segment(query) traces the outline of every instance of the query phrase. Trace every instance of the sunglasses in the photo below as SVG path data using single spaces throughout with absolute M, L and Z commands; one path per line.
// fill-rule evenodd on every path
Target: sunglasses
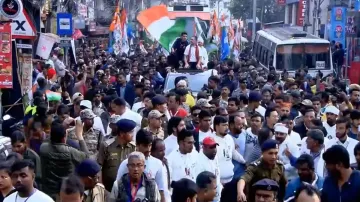
M 194 117 L 198 117 L 199 115 L 199 113 L 194 113 L 192 114 Z

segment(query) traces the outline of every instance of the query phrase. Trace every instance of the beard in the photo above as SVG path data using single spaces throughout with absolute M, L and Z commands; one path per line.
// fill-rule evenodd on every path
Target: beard
M 344 133 L 340 134 L 342 133 L 336 133 L 336 137 L 339 139 L 341 139 L 345 137 L 346 136 L 346 132 Z

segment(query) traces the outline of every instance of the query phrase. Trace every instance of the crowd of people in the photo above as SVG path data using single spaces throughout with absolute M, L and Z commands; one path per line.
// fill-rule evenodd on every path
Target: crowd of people
M 49 61 L 39 62 L 34 71 L 34 87 L 32 95 L 32 104 L 24 111 L 23 128 L 3 135 L 9 139 L 9 145 L 2 144 L 6 155 L 0 163 L 0 202 L 181 202 L 273 202 L 277 201 L 312 202 L 358 202 L 360 197 L 360 143 L 360 86 L 356 84 L 348 86 L 342 81 L 329 76 L 324 79 L 321 71 L 314 77 L 309 74 L 307 69 L 299 69 L 294 76 L 285 71 L 280 74 L 271 67 L 267 71 L 250 58 L 246 50 L 239 58 L 222 61 L 211 59 L 205 64 L 199 54 L 196 38 L 191 38 L 191 43 L 187 43 L 187 34 L 183 33 L 170 56 L 158 55 L 150 45 L 145 49 L 136 48 L 132 56 L 109 54 L 98 46 L 86 45 L 76 51 L 78 62 L 74 65 L 64 65 L 62 51 L 55 48 Z M 189 68 L 215 71 L 208 79 L 208 84 L 195 96 L 189 88 L 189 81 L 183 75 L 175 79 L 175 88 L 166 94 L 161 89 L 167 74 L 179 68 Z M 184 64 L 174 63 L 174 58 Z

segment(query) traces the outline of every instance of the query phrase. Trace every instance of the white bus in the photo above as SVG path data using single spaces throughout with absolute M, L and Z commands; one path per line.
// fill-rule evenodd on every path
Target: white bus
M 283 71 L 285 69 L 292 75 L 294 75 L 296 70 L 307 67 L 310 75 L 315 76 L 319 69 L 323 74 L 325 76 L 333 72 L 332 56 L 330 44 L 329 40 L 322 39 L 309 34 L 292 27 L 278 27 L 274 28 L 270 28 L 258 31 L 253 46 L 253 57 L 257 59 L 263 67 L 267 69 L 272 66 L 279 72 Z

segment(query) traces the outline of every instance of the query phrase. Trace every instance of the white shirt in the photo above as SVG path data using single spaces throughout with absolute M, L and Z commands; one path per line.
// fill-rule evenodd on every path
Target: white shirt
M 217 191 L 216 196 L 214 199 L 215 202 L 220 200 L 222 188 L 222 185 L 220 181 L 220 170 L 219 163 L 217 157 L 214 157 L 216 158 L 212 160 L 207 157 L 203 152 L 200 152 L 198 156 L 198 162 L 196 165 L 196 169 L 197 175 L 204 171 L 208 171 L 214 174 L 216 177 Z
M 357 144 L 359 141 L 349 137 L 348 136 L 346 140 L 343 144 L 338 138 L 331 139 L 328 144 L 329 144 L 329 148 L 334 145 L 340 145 L 344 147 L 348 151 L 350 158 L 350 164 L 356 163 L 356 161 L 354 153 L 354 149 Z
M 206 48 L 203 46 L 200 47 L 199 45 L 199 50 L 202 62 L 202 67 L 205 68 L 207 67 L 208 61 L 208 54 Z
M 223 183 L 227 183 L 231 181 L 233 177 L 234 173 L 233 169 L 234 167 L 232 160 L 234 157 L 234 160 L 241 161 L 243 161 L 239 163 L 245 163 L 245 161 L 241 155 L 236 151 L 235 147 L 235 143 L 231 135 L 225 135 L 224 137 L 220 137 L 220 136 L 215 135 L 213 136 L 215 140 L 219 145 L 217 149 L 217 156 L 219 163 L 221 176 L 220 174 L 221 182 Z M 242 158 L 243 159 L 239 160 L 239 155 L 241 159 Z
M 168 164 L 171 176 L 171 181 L 177 181 L 183 178 L 186 178 L 191 180 L 195 182 L 196 180 L 196 166 L 198 158 L 198 154 L 194 148 L 191 153 L 185 154 L 181 154 L 179 150 L 180 149 L 176 149 L 167 157 L 168 161 Z
M 166 202 L 171 202 L 171 194 L 169 188 L 168 190 L 169 184 L 170 183 L 172 182 L 168 182 L 168 171 L 164 163 L 163 165 L 163 172 L 164 170 L 163 174 L 164 184 L 165 189 L 164 187 L 164 193 Z
M 126 108 L 126 109 L 124 113 L 120 116 L 120 119 L 127 119 L 132 120 L 136 123 L 136 127 L 133 134 L 133 139 L 135 142 L 136 137 L 136 133 L 140 130 L 141 126 L 141 123 L 142 119 L 141 115 L 132 111 L 127 107 Z
M 298 146 L 300 149 L 301 143 L 301 138 L 299 134 L 299 133 L 296 132 L 292 130 L 289 136 L 288 136 L 291 142 L 292 142 Z
M 265 117 L 265 115 L 266 109 L 260 105 L 259 106 L 259 107 L 254 110 L 259 113 L 264 117 Z
M 172 134 L 173 135 L 171 135 L 166 138 L 165 138 L 164 142 L 165 146 L 165 155 L 166 157 L 173 151 L 177 149 L 178 149 L 179 145 L 178 147 L 177 137 Z
M 145 104 L 142 102 L 136 102 L 138 103 L 134 103 L 134 105 L 132 107 L 132 111 L 136 113 L 137 113 L 139 109 L 145 107 Z
M 44 193 L 39 190 L 35 189 L 37 190 L 29 197 L 27 197 L 23 198 L 18 195 L 18 192 L 15 192 L 10 195 L 4 199 L 4 202 L 40 202 L 54 202 L 54 200 L 50 197 Z
M 189 51 L 190 47 L 191 46 L 191 52 L 190 50 L 191 54 L 190 52 L 191 55 L 189 57 L 189 62 L 198 62 L 196 56 L 196 46 L 192 45 L 189 45 L 188 45 L 185 50 L 184 53 L 185 56 L 187 57 L 189 55 Z M 199 57 L 200 55 L 200 47 L 199 49 Z
M 288 135 L 285 140 L 279 145 L 279 154 L 278 152 L 279 160 L 281 160 L 283 162 L 285 169 L 285 173 L 286 177 L 291 179 L 297 177 L 297 175 L 296 168 L 294 168 L 290 163 L 290 159 L 285 155 L 285 151 L 287 147 L 292 155 L 293 156 L 297 158 L 300 156 L 299 148 L 295 143 L 291 141 L 291 140 Z
M 165 170 L 163 170 L 163 163 L 158 159 L 151 156 L 150 156 L 146 159 L 145 164 L 145 170 L 144 172 L 149 179 L 154 179 L 160 191 L 161 191 L 168 188 L 165 186 L 165 182 L 166 178 L 164 180 L 164 174 Z M 128 165 L 128 159 L 126 159 L 120 164 L 117 175 L 117 180 L 121 179 L 122 176 L 128 172 L 127 163 Z
M 314 163 L 315 171 L 318 176 L 325 177 L 325 172 L 324 172 L 326 168 L 325 167 L 325 163 L 322 157 L 323 155 L 323 154 L 327 148 L 327 147 L 329 140 L 326 138 L 324 138 L 324 142 L 323 147 L 320 152 L 320 155 L 313 159 L 314 161 Z M 302 141 L 303 143 L 301 147 L 300 155 L 301 154 L 308 154 L 310 155 L 311 153 L 309 149 L 307 149 L 306 142 L 307 137 L 304 137 Z
M 202 132 L 204 131 L 199 130 L 199 140 L 200 146 L 201 148 L 203 144 L 203 140 L 207 137 L 212 136 L 214 136 L 213 132 L 210 128 L 207 132 Z
M 331 140 L 332 139 L 336 138 L 336 124 L 335 124 L 332 126 L 331 126 L 325 121 L 324 123 L 323 121 L 323 126 L 326 130 L 327 131 L 327 135 L 326 137 Z

